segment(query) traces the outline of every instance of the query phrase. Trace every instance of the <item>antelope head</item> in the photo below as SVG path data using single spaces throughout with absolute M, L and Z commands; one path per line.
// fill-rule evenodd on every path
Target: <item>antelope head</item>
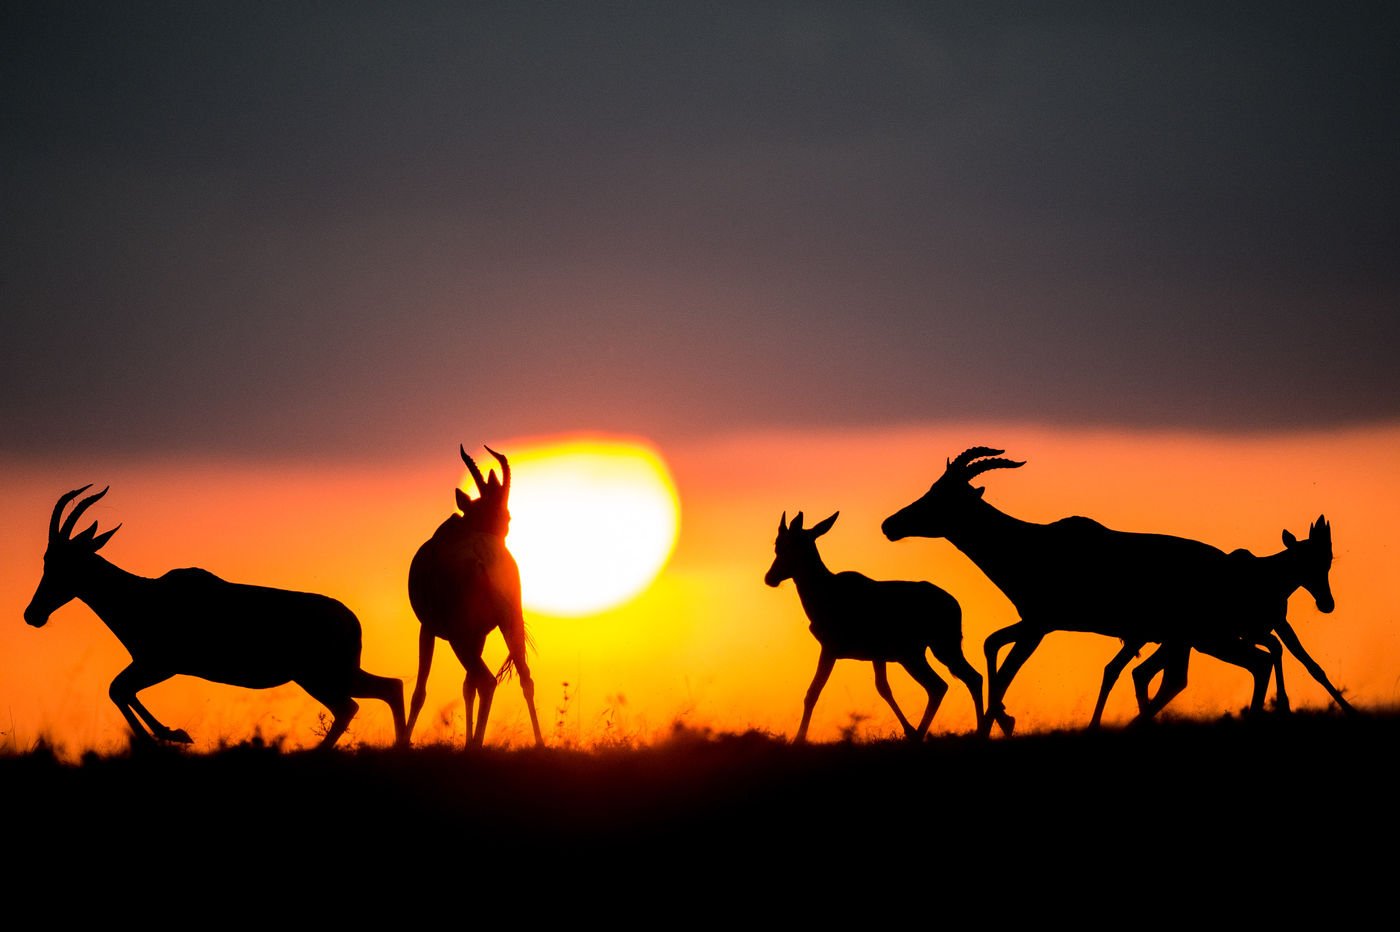
M 1330 525 L 1322 515 L 1311 525 L 1307 540 L 1299 541 L 1287 530 L 1282 531 L 1282 539 L 1288 552 L 1298 559 L 1302 567 L 1300 585 L 1313 596 L 1317 608 L 1320 612 L 1329 613 L 1335 609 L 1335 603 L 1330 589 L 1329 572 L 1333 557 Z
M 72 533 L 79 518 L 87 508 L 107 493 L 105 489 L 78 502 L 61 526 L 62 513 L 67 504 L 88 489 L 91 485 L 65 493 L 59 498 L 50 519 L 47 549 L 44 556 L 44 571 L 35 593 L 24 612 L 25 621 L 31 626 L 43 627 L 53 612 L 77 596 L 77 590 L 84 566 L 99 549 L 104 546 L 121 525 L 98 535 L 96 521 L 77 535 Z
M 1001 468 L 1018 468 L 1025 463 L 998 457 L 1005 451 L 986 447 L 972 447 L 947 462 L 945 471 L 922 497 L 889 517 L 882 523 L 882 530 L 888 539 L 895 541 L 911 536 L 937 538 L 944 537 L 965 513 L 968 507 L 980 501 L 986 489 L 971 486 L 971 480 L 985 471 Z
M 503 537 L 508 533 L 510 520 L 508 506 L 511 478 L 510 466 L 506 457 L 486 446 L 486 450 L 500 463 L 502 478 L 498 479 L 494 470 L 489 471 L 489 477 L 484 478 L 476 464 L 461 445 L 460 453 L 479 491 L 479 498 L 473 499 L 460 489 L 455 490 L 457 503 L 470 529 Z
M 775 544 L 775 559 L 765 576 L 765 583 L 771 587 L 776 587 L 783 581 L 791 578 L 803 567 L 819 561 L 815 540 L 830 530 L 839 514 L 835 513 L 808 530 L 803 527 L 803 513 L 799 512 L 789 526 L 784 512 L 781 519 Z

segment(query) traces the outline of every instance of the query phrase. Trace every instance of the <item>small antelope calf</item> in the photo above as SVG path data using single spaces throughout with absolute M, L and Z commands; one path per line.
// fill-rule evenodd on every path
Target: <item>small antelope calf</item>
M 961 608 L 951 595 L 928 582 L 874 580 L 855 572 L 832 573 L 821 560 L 814 541 L 832 528 L 839 511 L 810 529 L 804 529 L 800 511 L 789 525 L 783 514 L 775 544 L 775 560 L 764 578 L 767 585 L 775 588 L 784 580 L 793 578 L 812 633 L 822 646 L 817 669 L 804 700 L 804 713 L 794 742 L 805 741 L 813 709 L 837 659 L 867 660 L 873 662 L 877 692 L 891 707 L 910 740 L 922 741 L 948 687 L 925 660 L 926 648 L 959 679 L 967 685 L 975 705 L 979 731 L 983 724 L 982 677 L 969 663 L 962 652 Z M 895 701 L 888 683 L 886 665 L 890 660 L 901 664 L 928 693 L 928 703 L 917 728 L 908 721 Z

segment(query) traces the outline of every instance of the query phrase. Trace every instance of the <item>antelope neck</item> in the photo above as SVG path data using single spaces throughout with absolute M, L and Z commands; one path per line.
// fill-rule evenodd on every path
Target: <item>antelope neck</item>
M 803 558 L 793 570 L 792 577 L 795 583 L 819 581 L 831 578 L 834 574 L 826 567 L 818 552 L 814 551 L 808 556 Z
M 114 565 L 100 555 L 92 554 L 78 571 L 78 578 L 74 590 L 74 597 L 83 602 L 125 643 L 124 635 L 131 627 L 129 615 L 123 609 L 133 603 L 129 595 L 131 589 L 152 580 L 126 571 Z
M 1258 563 L 1263 572 L 1263 577 L 1267 585 L 1285 598 L 1291 596 L 1301 585 L 1299 566 L 1303 557 L 1290 549 L 1257 559 Z
M 943 536 L 961 551 L 995 582 L 999 583 L 997 577 L 1008 545 L 1019 533 L 1031 528 L 1031 524 L 1004 514 L 991 505 L 979 500 L 968 514 Z

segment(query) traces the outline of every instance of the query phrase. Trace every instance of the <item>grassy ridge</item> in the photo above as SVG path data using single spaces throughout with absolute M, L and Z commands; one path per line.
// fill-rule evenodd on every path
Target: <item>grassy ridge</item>
M 561 883 L 591 888 L 623 881 L 638 890 L 751 883 L 847 896 L 900 889 L 996 897 L 1007 910 L 1090 889 L 1098 906 L 1166 886 L 1297 897 L 1297 872 L 1311 894 L 1357 886 L 1394 846 L 1400 716 L 1388 713 L 1348 720 L 1331 714 L 1296 714 L 1206 723 L 1168 723 L 1141 730 L 1054 733 L 988 741 L 945 737 L 916 746 L 897 743 L 791 746 L 763 735 L 679 736 L 659 746 L 614 751 L 461 751 L 439 748 L 285 753 L 249 744 L 202 756 L 157 749 L 64 765 L 43 751 L 0 760 L 0 786 L 10 802 L 5 833 L 42 861 L 104 872 L 250 879 L 343 872 L 350 863 L 376 884 L 381 866 L 413 878 L 436 874 L 493 890 L 537 891 Z

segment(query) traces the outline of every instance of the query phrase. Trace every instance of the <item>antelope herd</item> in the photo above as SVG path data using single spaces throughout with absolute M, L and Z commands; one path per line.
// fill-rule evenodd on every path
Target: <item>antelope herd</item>
M 1282 661 L 1285 646 L 1349 715 L 1354 709 L 1303 647 L 1286 618 L 1288 597 L 1303 587 L 1324 614 L 1335 608 L 1328 577 L 1332 559 L 1331 525 L 1320 515 L 1303 541 L 1283 531 L 1284 551 L 1260 558 L 1242 549 L 1229 553 L 1186 538 L 1116 531 L 1078 515 L 1041 525 L 1010 517 L 989 504 L 971 481 L 983 473 L 1026 465 L 1003 457 L 1003 450 L 974 446 L 951 460 L 926 494 L 886 519 L 880 529 L 891 542 L 911 537 L 947 538 L 1011 600 L 1021 619 L 986 638 L 987 695 L 983 707 L 983 678 L 962 652 L 962 610 L 953 596 L 929 582 L 873 580 L 856 572 L 831 573 L 817 551 L 816 540 L 832 529 L 837 513 L 807 529 L 802 514 L 780 520 L 774 560 L 764 579 L 772 588 L 791 578 L 821 651 L 795 740 L 804 742 L 818 698 L 838 658 L 872 662 L 877 693 L 889 704 L 909 740 L 922 741 L 949 686 L 928 663 L 926 650 L 967 687 L 975 708 L 978 735 L 988 735 L 994 723 L 1010 735 L 1016 722 L 1002 704 L 1010 683 L 1046 634 L 1055 631 L 1091 632 L 1119 638 L 1123 646 L 1106 666 L 1090 727 L 1098 727 L 1109 692 L 1126 665 L 1150 642 L 1160 646 L 1132 671 L 1140 720 L 1150 719 L 1184 689 L 1192 649 L 1249 670 L 1254 682 L 1250 712 L 1261 710 L 1271 675 L 1276 683 L 1276 707 L 1287 710 Z M 91 486 L 62 494 L 51 513 L 43 575 L 23 618 L 41 628 L 57 608 L 76 598 L 86 603 L 126 647 L 133 661 L 112 680 L 109 693 L 137 739 L 191 743 L 188 733 L 162 725 L 137 698 L 137 692 L 179 674 L 256 689 L 295 682 L 332 712 L 321 746 L 333 747 L 359 708 L 354 698 L 382 699 L 392 711 L 397 744 L 407 746 L 426 697 L 426 683 L 437 638 L 446 639 L 465 669 L 466 744 L 481 747 L 496 685 L 514 670 L 520 680 L 537 746 L 544 744 L 534 700 L 518 568 L 507 548 L 511 470 L 506 456 L 487 448 L 502 470 L 485 478 L 464 447 L 459 451 L 478 490 L 477 499 L 456 489 L 457 514 L 451 514 L 413 556 L 408 573 L 409 602 L 420 623 L 419 669 L 406 718 L 401 681 L 362 670 L 360 622 L 346 606 L 327 596 L 226 582 L 203 568 L 174 569 L 155 580 L 127 573 L 97 554 L 118 528 L 99 533 L 96 522 L 74 534 L 80 516 L 108 490 L 81 499 L 64 518 L 64 510 Z M 900 663 L 929 695 L 918 725 L 908 721 L 889 688 L 887 663 Z M 495 674 L 481 660 L 485 639 L 499 628 L 509 657 Z M 1158 673 L 1163 677 L 1155 695 L 1148 695 Z

